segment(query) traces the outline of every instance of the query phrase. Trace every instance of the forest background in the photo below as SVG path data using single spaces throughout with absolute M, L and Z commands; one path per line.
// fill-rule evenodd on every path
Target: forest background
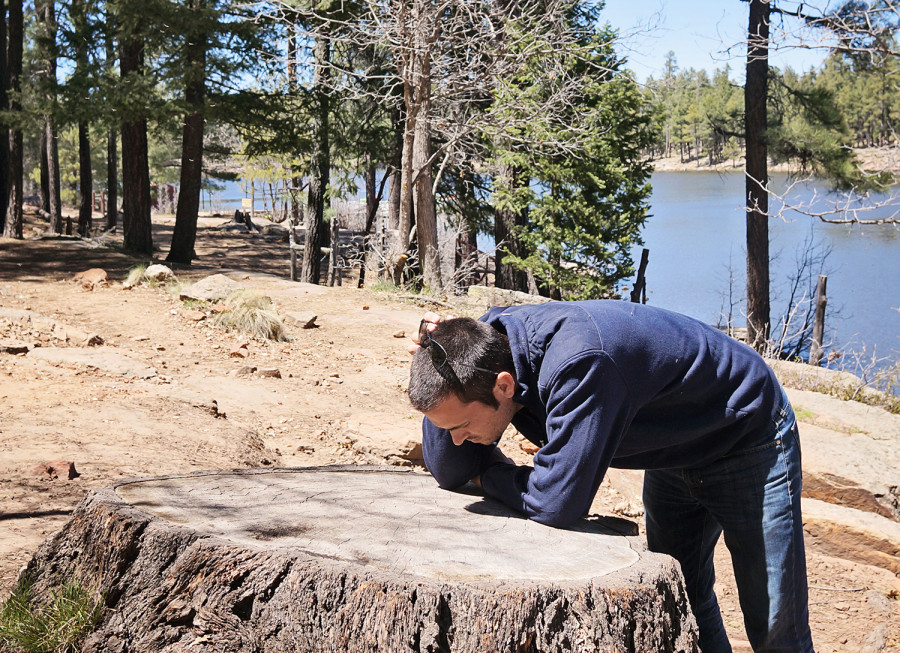
M 433 291 L 464 288 L 479 263 L 477 234 L 491 234 L 495 245 L 493 282 L 500 287 L 567 299 L 616 296 L 636 271 L 631 255 L 647 215 L 653 158 L 677 156 L 682 162 L 747 164 L 748 178 L 767 199 L 765 163 L 785 164 L 797 175 L 818 175 L 846 193 L 856 207 L 850 216 L 840 209 L 816 219 L 860 221 L 859 210 L 875 191 L 880 205 L 893 182 L 893 162 L 865 170 L 855 155 L 860 148 L 893 149 L 898 111 L 898 3 L 887 0 L 823 3 L 735 1 L 735 11 L 749 11 L 745 83 L 737 83 L 732 68 L 681 70 L 671 54 L 662 75 L 638 82 L 616 44 L 622 35 L 604 19 L 604 2 L 570 0 L 471 2 L 452 0 L 242 3 L 230 0 L 9 0 L 0 22 L 0 116 L 9 134 L 9 148 L 0 148 L 0 196 L 8 198 L 0 222 L 6 237 L 22 238 L 24 200 L 36 203 L 50 233 L 76 233 L 84 237 L 121 227 L 126 249 L 149 257 L 165 246 L 170 264 L 192 263 L 201 189 L 226 179 L 261 180 L 279 190 L 283 210 L 272 213 L 302 235 L 300 279 L 314 283 L 322 281 L 320 247 L 327 247 L 334 202 L 353 192 L 359 179 L 366 185 L 365 233 L 370 234 L 380 205 L 395 239 L 376 267 L 384 280 Z M 800 73 L 768 66 L 769 30 L 787 32 L 799 27 L 819 36 L 805 43 L 827 53 L 823 66 Z M 768 288 L 750 281 L 768 262 L 767 250 L 753 253 L 748 236 L 748 319 L 753 345 L 769 347 Z M 151 212 L 169 207 L 177 216 L 172 243 L 152 243 Z M 442 274 L 437 236 L 449 230 L 457 239 L 452 278 Z M 765 205 L 749 191 L 748 214 L 769 218 Z M 63 218 L 62 204 L 78 206 L 78 220 Z M 750 170 L 762 146 L 763 173 Z

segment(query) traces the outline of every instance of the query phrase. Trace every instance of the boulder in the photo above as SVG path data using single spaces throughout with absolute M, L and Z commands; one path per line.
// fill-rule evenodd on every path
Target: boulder
M 162 282 L 175 281 L 176 277 L 172 270 L 167 266 L 160 264 L 154 264 L 149 266 L 148 266 L 144 272 L 144 277 L 153 281 Z
M 241 288 L 239 284 L 226 276 L 222 274 L 216 274 L 204 278 L 188 287 L 182 289 L 179 296 L 181 300 L 189 300 L 202 301 L 214 303 L 224 299 L 233 292 Z

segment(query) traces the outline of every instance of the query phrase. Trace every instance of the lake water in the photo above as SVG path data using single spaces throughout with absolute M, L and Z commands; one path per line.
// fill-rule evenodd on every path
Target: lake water
M 729 267 L 734 273 L 733 291 L 740 298 L 745 292 L 745 244 L 744 175 L 683 172 L 657 172 L 652 175 L 651 215 L 642 231 L 645 245 L 650 251 L 646 276 L 650 304 L 681 312 L 714 324 L 728 307 Z M 846 225 L 826 224 L 817 219 L 786 210 L 784 219 L 770 218 L 771 296 L 773 324 L 785 309 L 790 276 L 796 275 L 798 252 L 810 238 L 815 247 L 832 249 L 823 266 L 828 278 L 828 306 L 826 329 L 835 347 L 857 352 L 863 349 L 897 360 L 900 349 L 900 274 L 900 227 L 889 225 Z M 826 187 L 815 184 L 791 189 L 792 203 L 817 197 L 820 207 L 828 203 Z M 780 194 L 787 184 L 785 175 L 773 175 L 772 186 Z M 734 325 L 746 325 L 739 309 L 734 310 Z M 640 257 L 640 247 L 634 253 L 636 264 Z
M 738 299 L 745 293 L 745 244 L 744 177 L 741 173 L 720 174 L 705 172 L 655 172 L 652 177 L 651 215 L 642 231 L 645 245 L 650 251 L 647 281 L 649 304 L 681 312 L 713 324 L 721 322 L 723 312 L 728 312 L 729 271 L 733 272 L 732 292 Z M 798 252 L 810 240 L 815 249 L 831 248 L 823 270 L 828 276 L 827 342 L 840 349 L 857 352 L 863 349 L 897 360 L 900 354 L 900 281 L 900 226 L 852 226 L 828 224 L 807 216 L 786 211 L 784 219 L 770 218 L 771 290 L 772 320 L 775 324 L 786 307 L 790 276 L 796 275 Z M 223 190 L 204 194 L 204 210 L 234 211 L 245 191 L 238 182 L 228 182 Z M 826 187 L 818 185 L 794 187 L 791 198 L 805 202 L 816 194 L 820 207 L 829 203 Z M 780 194 L 787 183 L 786 176 L 775 174 L 771 186 Z M 740 305 L 732 310 L 734 326 L 745 325 Z M 479 247 L 488 251 L 494 247 L 490 236 L 479 236 Z M 258 210 L 264 209 L 261 189 L 257 192 L 255 205 Z M 636 266 L 640 259 L 640 246 L 633 253 Z M 361 187 L 354 198 L 364 197 Z

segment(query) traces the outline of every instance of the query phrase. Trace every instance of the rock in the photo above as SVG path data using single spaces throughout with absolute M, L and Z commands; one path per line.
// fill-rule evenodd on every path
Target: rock
M 279 369 L 275 368 L 260 368 L 262 369 L 257 369 L 256 374 L 261 377 L 274 378 L 282 378 L 282 375 Z
M 287 312 L 285 315 L 285 320 L 289 323 L 305 329 L 316 327 L 317 314 L 310 312 Z
M 219 227 L 219 230 L 228 233 L 249 233 L 249 229 L 246 225 L 230 222 L 224 224 Z
M 206 314 L 202 311 L 196 310 L 189 310 L 184 313 L 185 318 L 191 321 L 196 322 L 202 321 L 206 318 Z
M 398 339 L 407 337 L 406 336 L 405 331 L 401 330 L 394 333 L 393 336 L 394 338 L 398 338 Z
M 151 280 L 159 282 L 175 281 L 176 277 L 172 270 L 167 266 L 160 264 L 154 264 L 149 266 L 148 266 L 144 272 L 144 277 Z
M 257 368 L 254 366 L 243 366 L 232 371 L 228 374 L 235 376 L 247 376 L 251 375 L 256 372 Z
M 103 285 L 108 285 L 108 276 L 105 270 L 98 268 L 94 268 L 78 273 L 73 278 L 73 280 L 81 283 L 82 287 L 88 289 Z
M 626 537 L 603 518 L 584 519 L 570 530 L 550 528 L 522 518 L 495 502 L 469 493 L 441 491 L 430 475 L 382 468 L 333 467 L 289 470 L 241 470 L 127 482 L 91 493 L 77 508 L 63 529 L 45 542 L 26 568 L 38 595 L 72 577 L 96 585 L 108 608 L 80 650 L 86 653 L 121 650 L 149 653 L 190 649 L 194 653 L 264 650 L 270 653 L 294 651 L 540 651 L 544 653 L 604 650 L 696 653 L 699 645 L 678 565 L 668 557 L 646 551 L 637 538 Z
M 538 295 L 534 295 L 518 291 L 483 286 L 473 285 L 468 288 L 467 294 L 469 299 L 491 306 L 503 306 L 525 304 L 540 304 L 552 301 L 551 299 Z
M 900 577 L 900 523 L 883 516 L 843 506 L 836 505 L 804 497 L 802 501 L 803 522 L 807 546 L 825 554 L 887 569 Z
M 232 357 L 245 358 L 249 356 L 248 345 L 247 343 L 241 343 L 243 344 L 236 345 L 231 348 L 229 355 Z
M 27 343 L 11 340 L 0 340 L 0 353 L 6 353 L 15 355 L 18 354 L 25 354 L 34 346 Z
M 52 462 L 39 464 L 32 468 L 32 472 L 37 475 L 43 477 L 48 477 L 52 480 L 56 480 L 60 478 L 67 480 L 71 480 L 80 476 L 75 467 L 74 462 L 70 461 L 61 460 Z
M 234 281 L 222 274 L 215 274 L 201 280 L 182 290 L 179 296 L 181 300 L 187 300 L 204 301 L 212 303 L 218 302 L 226 297 L 231 293 L 242 287 Z
M 102 337 L 96 334 L 87 333 L 74 328 L 57 323 L 54 327 L 53 336 L 77 346 L 97 346 L 101 345 L 105 342 Z
M 41 347 L 30 350 L 27 355 L 29 359 L 41 360 L 70 367 L 85 367 L 89 369 L 96 369 L 113 375 L 131 378 L 151 378 L 157 376 L 157 370 L 120 353 L 103 348 L 90 349 Z

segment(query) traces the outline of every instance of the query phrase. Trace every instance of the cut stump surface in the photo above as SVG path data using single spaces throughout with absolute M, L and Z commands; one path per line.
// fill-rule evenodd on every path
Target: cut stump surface
M 98 629 L 85 641 L 82 651 L 697 651 L 695 622 L 690 613 L 677 566 L 670 558 L 647 552 L 628 532 L 629 521 L 588 517 L 567 531 L 534 523 L 479 495 L 439 490 L 430 475 L 384 468 L 333 467 L 283 470 L 244 470 L 132 481 L 92 493 L 80 505 L 64 529 L 43 544 L 28 568 L 43 591 L 73 576 L 102 590 L 108 607 Z

